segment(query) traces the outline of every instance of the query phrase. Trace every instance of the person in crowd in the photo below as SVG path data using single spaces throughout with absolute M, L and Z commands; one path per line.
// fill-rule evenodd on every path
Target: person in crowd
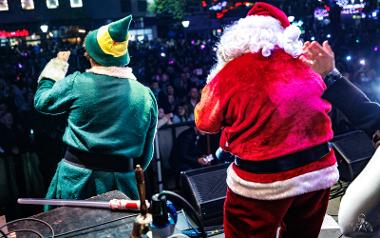
M 157 81 L 153 81 L 151 84 L 150 90 L 151 88 L 151 90 L 154 94 L 157 99 L 158 99 L 159 95 L 161 91 L 160 86 L 159 88 L 159 83 Z
M 210 133 L 222 132 L 220 146 L 235 160 L 228 169 L 227 178 L 228 189 L 225 202 L 224 219 L 225 237 L 252 237 L 256 238 L 279 237 L 300 237 L 317 238 L 325 215 L 329 199 L 330 187 L 336 183 L 339 177 L 334 153 L 327 144 L 334 137 L 328 113 L 332 106 L 322 98 L 325 86 L 320 76 L 296 57 L 302 55 L 302 44 L 299 40 L 301 32 L 296 26 L 292 26 L 284 12 L 268 3 L 256 2 L 246 17 L 225 29 L 217 46 L 217 63 L 209 75 L 208 83 L 203 89 L 200 102 L 195 109 L 195 123 L 199 130 Z
M 322 76 L 328 88 L 324 94 L 324 98 L 330 101 L 332 105 L 337 107 L 345 114 L 355 127 L 364 130 L 369 136 L 373 136 L 377 149 L 380 141 L 380 105 L 372 101 L 361 91 L 344 77 L 340 73 L 335 67 L 335 55 L 327 41 L 321 45 L 317 42 L 306 42 L 304 46 L 304 55 L 300 57 L 302 61 Z M 380 208 L 380 198 L 378 195 L 380 191 L 380 178 L 378 175 L 378 168 L 380 165 L 380 151 L 378 148 L 375 153 L 363 170 L 348 187 L 341 201 L 339 210 L 338 219 L 342 233 L 348 235 L 357 232 L 372 232 L 374 226 L 378 226 L 378 219 L 372 215 Z
M 0 130 L 1 134 L 0 139 L 0 145 L 2 152 L 2 154 L 4 154 L 8 156 L 16 156 L 20 154 L 20 150 L 18 141 L 17 132 L 18 131 L 14 124 L 14 118 L 11 112 L 7 111 L 0 115 Z
M 164 126 L 167 125 L 171 125 L 172 123 L 171 119 L 173 116 L 173 114 L 171 113 L 165 114 L 165 110 L 163 108 L 159 108 L 158 111 L 158 120 L 157 129 L 159 129 Z
M 158 105 L 163 108 L 166 110 L 164 111 L 172 112 L 176 111 L 175 110 L 176 105 L 178 105 L 178 100 L 175 95 L 175 90 L 173 86 L 169 84 L 170 85 L 167 85 L 165 93 L 164 91 L 160 91 L 158 99 Z
M 129 67 L 125 67 L 130 61 L 128 49 L 129 27 L 133 16 L 129 16 L 88 33 L 84 43 L 87 57 L 92 67 L 84 73 L 75 72 L 65 77 L 67 71 L 70 52 L 61 52 L 45 66 L 38 80 L 38 86 L 34 102 L 35 108 L 42 113 L 53 115 L 68 114 L 68 123 L 64 133 L 63 140 L 67 146 L 67 150 L 63 160 L 59 163 L 56 173 L 47 192 L 47 198 L 78 199 L 83 199 L 115 189 L 122 191 L 132 199 L 136 199 L 138 195 L 134 174 L 134 165 L 140 164 L 145 170 L 153 157 L 153 140 L 156 132 L 158 108 L 155 97 L 151 90 L 139 83 Z
M 193 121 L 194 119 L 194 114 L 192 113 L 189 114 L 189 111 L 187 105 L 183 104 L 182 104 L 177 107 L 176 112 L 173 117 L 172 121 L 174 124 L 179 123 L 187 122 L 189 121 Z
M 193 112 L 196 105 L 199 102 L 200 98 L 199 92 L 198 88 L 194 87 L 192 87 L 189 92 L 188 100 L 187 102 L 188 110 L 191 112 Z
M 200 131 L 195 127 L 191 127 L 180 134 L 176 140 L 173 149 L 171 159 L 172 165 L 178 175 L 182 171 L 204 167 L 209 165 L 215 162 L 215 152 L 218 146 L 218 141 L 216 136 L 212 135 L 206 135 Z M 207 136 L 212 137 L 207 140 Z

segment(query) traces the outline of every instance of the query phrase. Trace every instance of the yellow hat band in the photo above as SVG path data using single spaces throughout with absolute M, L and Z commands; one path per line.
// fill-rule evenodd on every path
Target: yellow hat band
M 115 42 L 110 35 L 108 31 L 108 25 L 106 26 L 102 26 L 102 27 L 98 29 L 97 37 L 97 41 L 98 41 L 100 47 L 104 53 L 111 55 L 115 57 L 119 57 L 124 55 L 128 52 L 128 48 L 129 32 L 126 41 L 120 42 Z

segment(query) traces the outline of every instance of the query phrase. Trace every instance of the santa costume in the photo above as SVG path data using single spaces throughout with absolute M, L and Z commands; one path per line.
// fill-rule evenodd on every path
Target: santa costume
M 133 17 L 129 16 L 93 31 L 89 32 L 85 40 L 85 49 L 92 61 L 92 68 L 83 73 L 77 72 L 66 76 L 68 65 L 66 61 L 56 58 L 51 60 L 46 66 L 40 76 L 34 103 L 37 110 L 43 113 L 52 115 L 63 114 L 68 114 L 68 123 L 62 140 L 68 147 L 64 158 L 59 164 L 48 191 L 47 198 L 76 199 L 84 199 L 99 194 L 116 189 L 123 192 L 132 199 L 138 198 L 137 188 L 134 176 L 134 165 L 139 164 L 145 169 L 153 157 L 153 142 L 156 130 L 158 110 L 156 100 L 151 90 L 138 82 L 129 67 L 124 67 L 131 61 L 128 52 L 129 26 Z
M 211 72 L 207 84 L 203 90 L 201 100 L 195 109 L 196 126 L 203 132 L 216 133 L 222 130 L 220 147 L 235 160 L 228 169 L 227 183 L 228 187 L 224 215 L 224 230 L 227 238 L 243 238 L 297 237 L 310 238 L 317 237 L 327 208 L 330 187 L 337 181 L 339 176 L 334 154 L 327 143 L 334 136 L 328 114 L 332 106 L 321 97 L 326 87 L 321 77 L 297 58 L 302 52 L 302 44 L 299 40 L 300 31 L 296 26 L 291 26 L 284 12 L 269 4 L 257 2 L 246 17 L 226 28 L 217 46 L 217 63 Z

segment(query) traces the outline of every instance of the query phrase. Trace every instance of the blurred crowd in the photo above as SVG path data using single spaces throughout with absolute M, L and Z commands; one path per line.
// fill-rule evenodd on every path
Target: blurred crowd
M 12 47 L 0 47 L 0 158 L 12 158 L 7 160 L 0 160 L 0 195 L 0 211 L 10 209 L 9 203 L 16 201 L 12 197 L 30 196 L 43 197 L 58 162 L 63 157 L 64 149 L 61 139 L 65 125 L 65 114 L 54 118 L 36 112 L 33 106 L 33 99 L 39 74 L 50 59 L 56 56 L 57 52 L 61 50 L 71 50 L 69 73 L 76 71 L 84 71 L 90 67 L 84 56 L 84 50 L 81 44 L 73 44 L 65 43 L 59 40 L 46 42 L 40 45 L 28 46 L 22 44 Z M 160 39 L 142 42 L 136 41 L 130 42 L 129 49 L 131 57 L 130 65 L 139 81 L 149 87 L 157 98 L 159 109 L 159 128 L 173 124 L 194 121 L 193 109 L 200 99 L 201 89 L 205 84 L 208 73 L 214 63 L 216 38 L 195 38 L 187 37 L 187 39 L 165 40 Z M 371 36 L 360 37 L 373 41 L 354 41 L 343 44 L 335 39 L 331 41 L 336 52 L 337 64 L 338 69 L 350 80 L 359 87 L 373 100 L 380 101 L 380 48 L 374 40 L 379 39 Z M 197 138 L 198 134 L 190 130 L 189 138 Z M 305 33 L 305 38 L 310 37 L 311 33 Z M 206 162 L 200 160 L 199 166 Z M 36 181 L 30 182 L 31 176 Z M 8 176 L 10 173 L 17 176 Z M 374 31 L 374 36 L 379 33 Z M 322 36 L 316 38 L 322 40 Z

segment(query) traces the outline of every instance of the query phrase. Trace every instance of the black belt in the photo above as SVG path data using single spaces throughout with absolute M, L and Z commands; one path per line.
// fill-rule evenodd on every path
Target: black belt
M 246 171 L 255 173 L 260 174 L 268 174 L 282 172 L 297 168 L 311 163 L 317 161 L 325 156 L 330 152 L 330 148 L 328 142 L 299 152 L 283 156 L 268 160 L 260 161 L 255 161 L 245 160 L 238 157 L 227 152 L 234 160 L 235 165 L 241 169 Z
M 134 160 L 131 158 L 125 158 L 124 156 L 108 155 L 81 151 L 72 147 L 68 147 L 66 151 L 64 159 L 69 162 L 80 167 L 88 168 L 89 169 L 101 171 L 118 172 L 129 172 L 134 171 Z

